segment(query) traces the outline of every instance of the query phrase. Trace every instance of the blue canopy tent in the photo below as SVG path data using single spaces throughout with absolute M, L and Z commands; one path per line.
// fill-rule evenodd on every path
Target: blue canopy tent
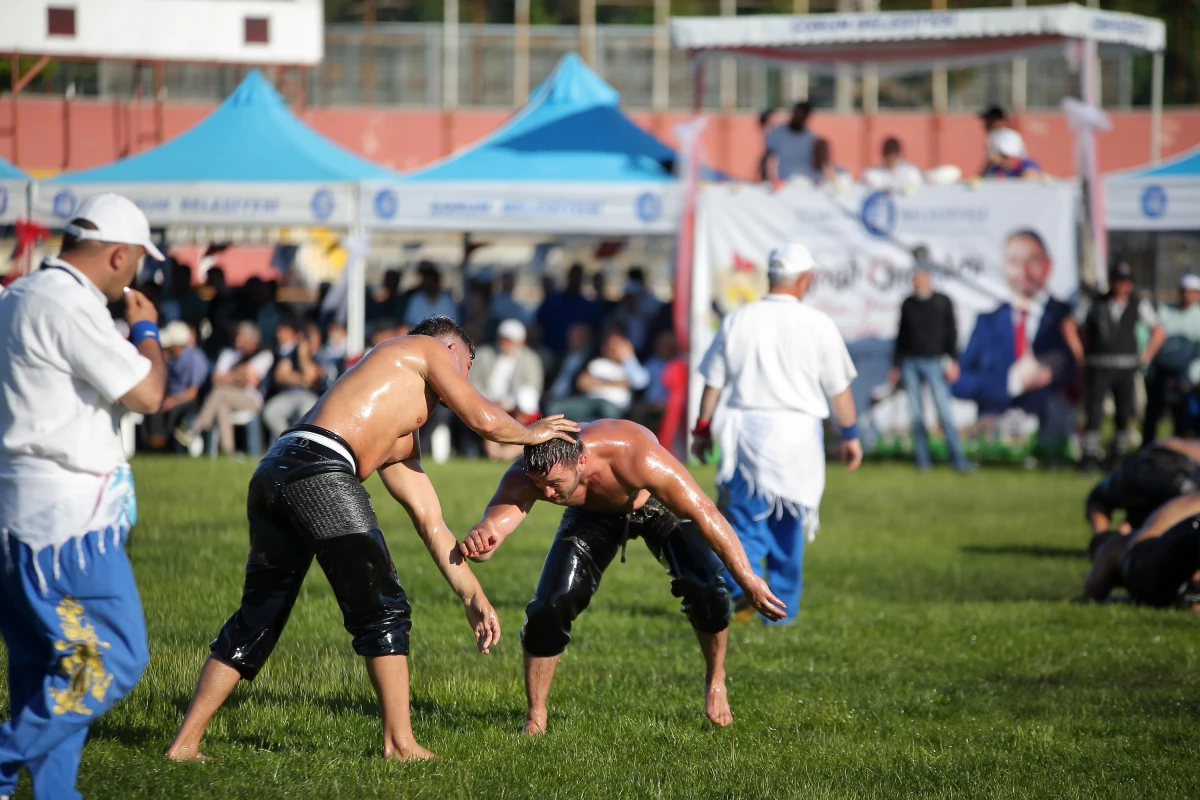
M 364 181 L 362 204 L 368 227 L 392 229 L 619 235 L 676 233 L 680 208 L 679 182 L 674 175 L 676 152 L 628 119 L 619 108 L 619 94 L 572 53 L 563 57 L 552 72 L 532 93 L 526 106 L 496 131 L 462 152 L 393 181 Z
M 356 223 L 356 183 L 361 180 L 395 178 L 397 174 L 354 154 L 318 134 L 294 116 L 263 74 L 254 69 L 220 106 L 194 127 L 154 149 L 104 166 L 62 174 L 37 186 L 34 204 L 35 217 L 44 224 L 61 225 L 73 212 L 81 197 L 109 190 L 129 196 L 143 208 L 153 225 L 190 224 L 219 225 L 319 225 L 349 227 Z
M 26 192 L 30 177 L 5 159 L 0 158 L 0 225 L 11 225 L 26 208 Z
M 1200 147 L 1196 147 L 1160 164 L 1109 174 L 1104 179 L 1106 198 L 1106 220 L 1109 230 L 1154 231 L 1200 231 Z

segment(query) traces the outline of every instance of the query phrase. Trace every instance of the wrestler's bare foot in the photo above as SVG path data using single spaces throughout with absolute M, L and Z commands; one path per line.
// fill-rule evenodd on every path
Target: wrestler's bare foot
M 527 715 L 523 729 L 523 733 L 531 736 L 544 734 L 546 730 L 547 714 L 544 709 L 539 711 L 530 711 Z
M 198 746 L 187 744 L 177 743 L 173 743 L 166 752 L 166 756 L 173 761 L 180 762 L 190 761 L 207 762 L 211 760 L 208 756 L 199 751 Z
M 439 758 L 436 754 L 413 741 L 398 745 L 390 741 L 385 741 L 383 754 L 385 759 L 401 761 L 416 760 L 430 760 Z
M 706 685 L 706 717 L 715 724 L 723 727 L 732 724 L 733 718 L 729 704 L 725 685 Z

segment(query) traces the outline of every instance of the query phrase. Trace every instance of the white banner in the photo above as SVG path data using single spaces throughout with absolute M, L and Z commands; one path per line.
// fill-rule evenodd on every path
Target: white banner
M 962 426 L 974 423 L 977 409 L 991 422 L 1002 417 L 1002 429 L 1028 438 L 1044 411 L 1050 389 L 1060 398 L 1068 395 L 1069 368 L 1057 326 L 1078 288 L 1076 233 L 1077 184 L 1043 184 L 1012 181 L 981 186 L 925 187 L 912 194 L 891 194 L 857 186 L 840 193 L 793 185 L 775 194 L 764 186 L 714 185 L 704 188 L 698 207 L 692 322 L 694 368 L 709 344 L 720 314 L 759 297 L 765 290 L 765 261 L 770 248 L 789 241 L 801 241 L 811 249 L 819 269 L 806 302 L 830 314 L 847 340 L 860 374 L 853 388 L 859 408 L 875 425 L 877 434 L 897 434 L 910 428 L 906 402 L 897 394 L 882 403 L 902 301 L 911 293 L 912 247 L 925 245 L 936 268 L 934 288 L 952 298 L 956 311 L 963 376 L 953 390 L 962 398 L 954 413 Z M 1016 293 L 1031 297 L 1043 315 L 1030 350 L 1054 369 L 1055 385 L 1041 391 L 1008 398 L 1006 381 L 1014 360 L 1012 299 Z
M 1185 177 L 1148 177 L 1144 178 L 1112 177 L 1105 178 L 1107 228 L 1115 230 L 1160 231 L 1175 231 L 1200 230 L 1200 176 Z
M 681 205 L 680 192 L 676 181 L 637 183 L 521 183 L 499 184 L 483 182 L 405 183 L 368 181 L 362 184 L 361 197 L 367 228 L 485 232 L 558 233 L 610 235 L 673 234 L 678 227 Z
M 28 182 L 19 180 L 0 180 L 0 225 L 11 225 L 19 218 L 27 218 L 27 202 L 26 193 Z
M 301 182 L 242 183 L 190 182 L 189 183 L 67 184 L 44 183 L 36 186 L 33 207 L 34 219 L 42 225 L 61 227 L 85 197 L 105 192 L 114 192 L 132 199 L 146 214 L 152 226 L 180 225 L 281 226 L 291 225 L 349 227 L 354 221 L 355 185 L 333 183 L 325 184 Z

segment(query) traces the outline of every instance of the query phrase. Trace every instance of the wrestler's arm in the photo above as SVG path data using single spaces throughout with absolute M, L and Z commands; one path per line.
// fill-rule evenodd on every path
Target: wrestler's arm
M 463 376 L 452 352 L 436 340 L 428 337 L 428 344 L 421 345 L 424 356 L 424 377 L 444 404 L 475 432 L 485 439 L 504 444 L 536 444 L 555 438 L 572 441 L 571 433 L 579 432 L 578 425 L 559 414 L 544 417 L 528 427 L 522 425 L 504 410 L 487 399 Z
M 444 522 L 439 499 L 431 482 L 421 466 L 418 455 L 388 464 L 377 471 L 388 491 L 405 509 L 439 570 L 464 604 L 468 620 L 475 632 L 480 651 L 486 653 L 500 638 L 500 627 L 497 615 L 487 599 L 476 577 L 459 553 L 456 540 Z
M 1123 555 L 1125 551 L 1123 540 L 1114 539 L 1102 545 L 1085 580 L 1081 600 L 1093 602 L 1104 602 L 1118 583 L 1122 570 Z
M 1200 515 L 1200 493 L 1181 496 L 1161 505 L 1146 521 L 1140 530 L 1134 534 L 1136 542 L 1159 537 L 1180 522 L 1190 517 Z
M 525 474 L 522 457 L 507 470 L 489 503 L 480 521 L 474 526 L 459 546 L 460 552 L 465 556 L 477 562 L 487 561 L 499 546 L 523 521 L 539 495 L 538 490 Z
M 622 456 L 614 461 L 614 474 L 632 489 L 646 489 L 678 517 L 695 523 L 702 536 L 744 591 L 753 606 L 770 619 L 782 619 L 787 608 L 754 573 L 744 550 L 733 529 L 711 500 L 700 488 L 685 467 L 654 439 L 648 430 L 641 436 L 631 436 Z

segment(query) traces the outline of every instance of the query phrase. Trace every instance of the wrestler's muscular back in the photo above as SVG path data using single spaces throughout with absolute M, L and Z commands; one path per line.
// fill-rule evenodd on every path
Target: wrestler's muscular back
M 364 480 L 379 467 L 410 457 L 415 447 L 413 433 L 425 423 L 438 401 L 424 378 L 425 358 L 423 350 L 408 337 L 400 337 L 382 342 L 351 369 L 338 379 L 304 418 L 304 422 L 321 427 L 339 435 L 350 445 L 358 459 L 358 479 Z

